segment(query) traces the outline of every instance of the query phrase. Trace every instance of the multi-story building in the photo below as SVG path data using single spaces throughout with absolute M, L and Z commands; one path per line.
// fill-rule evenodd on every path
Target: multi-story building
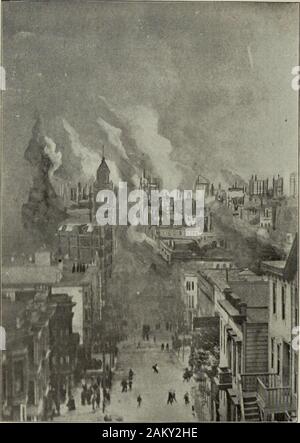
M 296 172 L 290 174 L 290 179 L 289 186 L 290 184 L 289 195 L 292 197 L 297 197 L 298 195 L 298 176 Z
M 227 206 L 231 208 L 232 208 L 234 214 L 238 213 L 238 209 L 241 205 L 243 208 L 245 197 L 245 187 L 243 186 L 239 186 L 236 182 L 234 185 L 228 188 L 227 195 Z
M 231 421 L 237 421 L 242 419 L 258 421 L 260 418 L 257 404 L 249 397 L 251 403 L 247 404 L 248 398 L 244 393 L 243 404 L 243 411 L 241 411 L 240 400 L 242 393 L 240 378 L 242 374 L 248 373 L 266 372 L 268 364 L 267 360 L 268 338 L 268 283 L 262 280 L 256 281 L 229 281 L 229 287 L 224 289 L 222 298 L 216 302 L 216 312 L 220 319 L 220 358 L 218 374 L 214 381 L 216 388 L 212 390 L 216 393 L 214 400 L 215 409 L 213 415 L 218 415 L 220 420 Z
M 55 311 L 49 322 L 50 336 L 50 347 L 51 351 L 50 362 L 50 382 L 55 398 L 55 402 L 58 409 L 61 402 L 65 401 L 65 396 L 72 388 L 78 379 L 79 374 L 77 374 L 78 356 L 79 334 L 73 332 L 73 318 L 74 314 L 73 310 L 76 305 L 68 294 L 51 294 L 48 299 L 49 302 L 55 305 Z
M 102 317 L 102 310 L 104 302 L 102 295 L 102 290 L 101 275 L 96 265 L 88 265 L 76 263 L 66 259 L 64 263 L 62 280 L 52 285 L 51 293 L 54 295 L 61 294 L 68 294 L 71 298 L 74 304 L 73 327 L 73 332 L 79 334 L 79 355 L 81 363 L 86 364 L 91 357 L 92 347 L 95 343 L 94 339 Z
M 298 325 L 299 319 L 298 300 L 298 280 L 297 257 L 297 236 L 296 236 L 287 260 L 273 261 L 262 262 L 262 270 L 268 275 L 269 281 L 269 353 L 268 364 L 269 378 L 265 382 L 261 381 L 258 394 L 260 405 L 266 419 L 279 420 L 286 420 L 292 417 L 296 412 L 296 398 L 298 390 L 298 350 L 292 348 L 293 332 L 293 328 Z M 273 386 L 270 385 L 270 380 L 273 380 Z
M 28 302 L 21 301 L 17 302 L 7 297 L 2 300 L 4 326 L 7 332 L 7 346 L 3 368 L 4 391 L 2 416 L 5 420 L 28 421 L 34 421 L 46 419 L 49 413 L 48 404 L 48 397 L 50 386 L 50 343 L 49 322 L 55 311 L 55 305 L 45 303 L 44 296 L 41 301 L 38 297 Z
M 252 175 L 252 176 L 249 181 L 248 192 L 250 197 L 255 196 L 264 196 L 268 195 L 269 189 L 269 185 L 268 178 L 266 179 L 259 179 L 258 180 L 257 175 Z
M 58 251 L 61 256 L 65 257 L 74 262 L 76 267 L 82 265 L 85 267 L 90 264 L 96 264 L 101 275 L 103 288 L 103 297 L 105 297 L 107 281 L 110 278 L 112 270 L 113 252 L 114 248 L 113 243 L 113 232 L 111 226 L 102 226 L 92 223 L 84 224 L 74 223 L 60 225 L 57 232 L 58 246 Z
M 284 182 L 283 177 L 280 177 L 279 173 L 278 175 L 275 179 L 275 177 L 273 177 L 273 189 L 272 193 L 273 197 L 282 197 L 284 194 Z
M 260 209 L 260 215 L 259 222 L 259 226 L 268 230 L 272 229 L 274 226 L 273 208 L 270 205 L 269 207 L 265 207 Z

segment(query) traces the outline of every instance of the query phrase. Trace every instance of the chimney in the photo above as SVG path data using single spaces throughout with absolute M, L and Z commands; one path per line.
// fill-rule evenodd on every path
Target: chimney
M 227 300 L 231 302 L 231 299 L 232 289 L 228 287 L 226 287 L 223 291 L 226 301 Z
M 241 303 L 240 303 L 238 308 L 239 308 L 240 315 L 246 317 L 247 315 L 247 304 L 243 302 Z

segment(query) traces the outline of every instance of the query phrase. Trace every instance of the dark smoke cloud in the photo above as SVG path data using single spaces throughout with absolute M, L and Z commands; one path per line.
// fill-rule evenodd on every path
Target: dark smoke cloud
M 32 234 L 36 234 L 40 241 L 46 244 L 51 244 L 53 241 L 53 235 L 57 227 L 57 224 L 65 218 L 65 212 L 62 203 L 56 194 L 50 180 L 53 169 L 55 166 L 47 148 L 47 139 L 43 132 L 42 121 L 40 116 L 38 116 L 32 130 L 32 137 L 26 150 L 24 156 L 31 166 L 33 182 L 32 186 L 29 192 L 28 201 L 22 207 L 22 217 L 24 228 Z

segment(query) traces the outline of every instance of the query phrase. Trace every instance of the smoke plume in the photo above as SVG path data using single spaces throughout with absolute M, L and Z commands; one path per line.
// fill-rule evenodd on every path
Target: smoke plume
M 54 173 L 61 164 L 61 153 L 56 151 L 56 145 L 52 140 L 44 135 L 41 118 L 39 115 L 32 130 L 32 137 L 23 157 L 31 164 L 32 168 L 33 184 L 30 190 L 28 200 L 22 207 L 22 217 L 24 228 L 38 236 L 42 243 L 51 244 L 53 240 L 53 236 L 58 223 L 62 221 L 65 217 L 65 213 L 63 205 L 60 199 L 56 194 L 51 182 Z

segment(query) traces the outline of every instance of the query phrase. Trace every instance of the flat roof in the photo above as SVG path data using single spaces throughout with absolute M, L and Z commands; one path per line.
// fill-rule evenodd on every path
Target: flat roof
M 22 266 L 4 266 L 2 269 L 2 280 L 3 286 L 25 285 L 48 284 L 52 284 L 56 283 L 60 281 L 62 277 L 62 273 L 60 269 L 56 266 L 42 266 L 29 264 Z

